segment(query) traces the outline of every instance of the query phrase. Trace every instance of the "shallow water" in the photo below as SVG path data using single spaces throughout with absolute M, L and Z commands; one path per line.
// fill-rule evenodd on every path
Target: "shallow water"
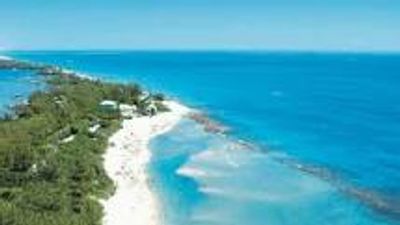
M 238 217 L 249 218 L 246 224 L 260 224 L 261 218 L 269 218 L 271 224 L 293 224 L 294 218 L 301 220 L 301 224 L 314 224 L 324 220 L 324 224 L 376 224 L 374 217 L 382 218 L 390 224 L 400 219 L 400 55 L 271 53 L 217 52 L 20 52 L 10 54 L 21 58 L 58 64 L 110 80 L 128 82 L 137 81 L 154 90 L 160 90 L 178 98 L 185 103 L 208 112 L 210 116 L 233 128 L 230 137 L 248 140 L 260 147 L 261 153 L 243 154 L 239 151 L 230 151 L 227 155 L 221 150 L 213 156 L 219 162 L 210 162 L 196 155 L 215 145 L 219 148 L 225 148 L 226 143 L 215 144 L 213 136 L 179 144 L 183 146 L 190 145 L 193 152 L 182 150 L 172 141 L 164 141 L 177 150 L 179 157 L 160 162 L 165 171 L 165 176 L 157 176 L 154 182 L 167 183 L 173 196 L 174 188 L 182 191 L 187 198 L 176 207 L 169 207 L 170 215 L 185 220 L 181 215 L 191 215 L 191 224 L 229 224 Z M 227 170 L 226 160 L 222 156 L 242 160 L 247 163 L 241 166 L 241 170 L 227 174 L 217 180 L 207 179 L 184 173 L 185 177 L 168 175 L 186 168 L 203 171 L 210 167 L 222 167 L 212 170 L 210 174 Z M 275 196 L 287 196 L 287 201 L 278 201 L 274 204 L 246 201 L 261 194 L 273 195 L 265 198 L 281 198 Z M 231 217 L 215 221 L 210 212 L 225 215 L 218 209 L 225 204 L 233 208 L 226 211 Z M 235 186 L 233 177 L 242 177 L 244 181 Z M 301 205 L 301 212 L 293 217 L 293 210 Z M 173 205 L 176 199 L 167 199 L 165 205 Z M 232 193 L 236 193 L 240 199 L 232 198 Z M 298 197 L 287 193 L 300 192 Z M 254 195 L 245 192 L 254 189 Z M 207 185 L 199 190 L 198 185 Z M 295 188 L 302 187 L 300 191 Z
M 20 71 L 0 70 L 0 115 L 4 115 L 9 109 L 9 107 L 16 103 L 24 101 L 32 92 L 42 89 L 44 85 L 40 78 L 27 71 Z
M 165 224 L 172 225 L 198 224 L 205 225 L 216 224 L 233 225 L 250 224 L 254 225 L 275 224 L 303 224 L 307 225 L 324 224 L 386 224 L 357 202 L 345 196 L 328 183 L 315 177 L 276 162 L 271 155 L 249 149 L 224 137 L 207 133 L 192 121 L 185 121 L 181 122 L 174 130 L 153 140 L 151 147 L 153 151 L 153 157 L 150 169 L 155 189 L 163 203 Z

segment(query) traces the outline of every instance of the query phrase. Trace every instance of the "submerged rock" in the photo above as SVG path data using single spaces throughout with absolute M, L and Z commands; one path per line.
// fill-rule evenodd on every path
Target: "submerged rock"
M 205 130 L 205 131 L 213 133 L 225 133 L 229 131 L 229 128 L 216 121 L 213 120 L 206 115 L 202 113 L 198 112 L 193 112 L 188 115 L 189 118 L 203 125 Z

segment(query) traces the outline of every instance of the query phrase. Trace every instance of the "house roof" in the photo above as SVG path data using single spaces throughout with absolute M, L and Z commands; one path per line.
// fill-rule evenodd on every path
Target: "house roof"
M 105 106 L 116 106 L 117 104 L 117 102 L 115 101 L 109 100 L 105 100 L 101 102 L 100 105 Z

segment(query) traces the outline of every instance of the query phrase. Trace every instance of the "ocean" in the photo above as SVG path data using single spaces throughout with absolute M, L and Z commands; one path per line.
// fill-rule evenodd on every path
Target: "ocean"
M 321 224 L 368 225 L 373 224 L 400 224 L 400 55 L 390 54 L 295 53 L 287 52 L 203 52 L 79 51 L 52 51 L 48 52 L 11 52 L 6 54 L 17 58 L 60 65 L 110 81 L 123 82 L 138 82 L 150 90 L 163 92 L 189 106 L 206 112 L 210 118 L 214 119 L 229 127 L 230 131 L 224 135 L 208 133 L 198 124 L 190 120 L 184 120 L 170 132 L 156 138 L 151 143 L 153 157 L 149 170 L 154 188 L 162 203 L 165 225 L 208 225 Z M 8 82 L 0 82 L 1 94 L 0 100 L 3 104 L 12 101 L 13 89 Z
M 43 83 L 41 80 L 41 78 L 36 76 L 30 72 L 24 71 L 20 71 L 0 70 L 0 115 L 3 115 L 8 112 L 13 105 L 24 102 L 29 95 L 33 92 L 37 90 L 42 90 L 44 87 Z

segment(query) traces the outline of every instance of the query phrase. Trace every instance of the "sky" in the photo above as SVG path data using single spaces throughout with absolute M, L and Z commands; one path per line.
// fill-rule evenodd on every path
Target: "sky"
M 17 49 L 130 49 L 151 50 L 166 49 L 189 50 L 197 49 L 202 50 L 300 50 L 325 51 L 400 51 L 400 0 L 55 0 L 0 0 L 0 50 Z

